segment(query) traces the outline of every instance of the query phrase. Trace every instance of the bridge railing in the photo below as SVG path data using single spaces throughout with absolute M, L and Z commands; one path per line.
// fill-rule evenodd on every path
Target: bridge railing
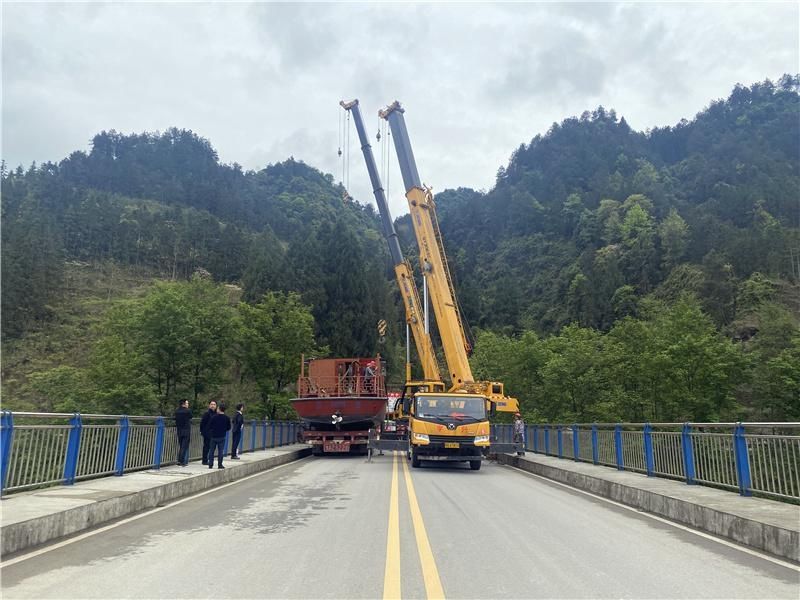
M 2 493 L 60 484 L 72 484 L 76 481 L 146 469 L 155 469 L 177 463 L 178 442 L 174 419 L 167 417 L 84 414 L 18 412 L 2 411 L 0 418 L 0 449 Z M 295 443 L 300 429 L 300 423 L 284 421 L 245 420 L 239 447 L 241 453 Z M 199 429 L 199 418 L 192 421 L 189 453 L 190 460 L 201 459 L 203 441 Z M 228 454 L 231 442 L 228 431 L 223 451 Z
M 691 485 L 698 484 L 737 491 L 743 496 L 758 495 L 786 501 L 800 501 L 800 423 L 583 423 L 579 424 L 538 424 L 525 426 L 525 450 L 552 456 L 637 472 L 651 476 L 682 480 Z M 494 440 L 511 442 L 513 425 L 492 425 Z

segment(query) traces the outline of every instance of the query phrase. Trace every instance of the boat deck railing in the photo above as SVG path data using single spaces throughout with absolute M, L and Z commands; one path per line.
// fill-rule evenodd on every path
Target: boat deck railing
M 302 398 L 311 397 L 386 397 L 386 390 L 384 377 L 377 374 L 373 376 L 358 375 L 354 376 L 310 376 L 300 377 L 298 381 L 298 396 Z

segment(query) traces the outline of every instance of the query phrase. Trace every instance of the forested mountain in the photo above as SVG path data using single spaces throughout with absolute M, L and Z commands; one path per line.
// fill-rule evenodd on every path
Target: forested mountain
M 761 282 L 765 294 L 799 312 L 796 282 L 800 276 L 800 107 L 797 77 L 784 76 L 776 86 L 769 81 L 748 87 L 737 86 L 726 100 L 715 101 L 693 120 L 643 133 L 632 130 L 614 111 L 601 108 L 564 121 L 515 150 L 507 166 L 499 170 L 495 187 L 485 195 L 468 189 L 446 190 L 437 196 L 438 217 L 469 322 L 515 334 L 527 328 L 549 334 L 572 322 L 606 331 L 621 317 L 636 313 L 639 300 L 648 295 L 673 300 L 683 291 L 695 293 L 718 326 L 729 326 L 750 307 L 743 295 L 746 283 Z M 412 242 L 407 216 L 397 226 L 407 245 Z
M 638 133 L 613 111 L 600 108 L 563 121 L 516 150 L 488 193 L 461 188 L 437 194 L 438 217 L 465 317 L 479 333 L 473 362 L 479 377 L 504 379 L 531 419 L 678 420 L 729 418 L 800 419 L 800 100 L 798 76 L 785 76 L 776 84 L 737 85 L 730 96 L 678 125 Z M 110 130 L 94 136 L 90 152 L 75 152 L 60 162 L 2 171 L 2 313 L 4 401 L 14 406 L 16 392 L 29 389 L 25 407 L 78 409 L 77 401 L 107 412 L 165 410 L 177 395 L 261 398 L 265 411 L 275 414 L 274 394 L 287 394 L 299 352 L 330 352 L 337 355 L 387 354 L 396 373 L 402 372 L 402 316 L 377 218 L 372 208 L 354 202 L 331 177 L 293 158 L 255 172 L 220 163 L 211 143 L 190 131 L 125 135 Z M 125 272 L 168 280 L 130 299 L 94 298 L 104 308 L 93 324 L 84 361 L 43 370 L 15 349 L 61 322 L 76 269 Z M 407 216 L 396 222 L 410 258 L 416 255 Z M 382 317 L 390 323 L 389 343 L 379 345 L 374 324 Z M 53 348 L 47 341 L 34 346 L 42 357 Z M 242 292 L 231 300 L 223 282 Z M 7 381 L 15 382 L 9 399 Z
M 3 173 L 3 337 L 21 335 L 29 325 L 46 319 L 59 292 L 64 260 L 90 262 L 111 261 L 155 272 L 172 279 L 187 279 L 199 268 L 220 282 L 242 282 L 246 299 L 255 300 L 268 290 L 297 291 L 315 309 L 321 342 L 335 351 L 349 354 L 375 351 L 374 322 L 391 310 L 388 283 L 384 275 L 383 246 L 372 209 L 343 199 L 343 191 L 333 184 L 333 178 L 293 159 L 245 174 L 238 165 L 221 165 L 209 142 L 188 131 L 172 129 L 162 134 L 122 135 L 112 131 L 94 136 L 91 153 L 76 152 L 58 164 L 50 163 Z M 327 321 L 350 322 L 356 333 L 332 335 L 337 326 Z

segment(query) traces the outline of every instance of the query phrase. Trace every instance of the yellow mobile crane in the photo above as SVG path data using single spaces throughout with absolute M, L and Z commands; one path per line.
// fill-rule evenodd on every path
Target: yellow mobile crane
M 430 337 L 424 328 L 423 317 L 418 290 L 413 277 L 410 264 L 404 259 L 388 206 L 371 147 L 369 143 L 360 110 L 358 99 L 349 102 L 341 101 L 340 106 L 352 114 L 372 185 L 374 194 L 381 218 L 384 235 L 387 241 L 397 281 L 405 309 L 406 322 L 411 330 L 423 372 L 424 380 L 412 381 L 410 358 L 406 363 L 406 374 L 407 386 L 424 387 L 432 391 L 444 391 L 445 386 L 442 381 L 436 357 Z
M 420 250 L 420 259 L 424 275 L 430 283 L 433 304 L 452 384 L 447 393 L 440 376 L 430 336 L 421 323 L 419 297 L 409 264 L 403 259 L 394 227 L 366 134 L 357 100 L 339 103 L 353 115 L 373 189 L 406 311 L 406 319 L 412 332 L 423 369 L 424 381 L 412 381 L 409 360 L 406 369 L 407 379 L 401 400 L 401 409 L 408 421 L 407 438 L 399 442 L 387 440 L 373 441 L 373 447 L 385 449 L 399 448 L 404 443 L 413 467 L 419 467 L 422 460 L 468 461 L 472 470 L 480 469 L 482 459 L 490 446 L 490 427 L 487 411 L 517 409 L 517 400 L 504 396 L 502 383 L 496 382 L 474 382 L 467 358 L 467 345 L 439 235 L 425 235 L 433 231 L 438 232 L 434 213 L 427 218 L 415 214 L 414 208 L 419 205 L 416 190 L 423 190 L 427 207 L 433 208 L 432 195 L 418 184 L 418 177 L 407 179 L 407 172 L 417 174 L 404 122 L 398 125 L 389 118 L 392 112 L 402 110 L 397 102 L 379 115 L 389 120 L 393 135 L 403 135 L 403 140 L 395 139 Z M 435 238 L 437 253 L 426 252 Z M 444 275 L 435 282 L 430 279 L 433 273 Z M 497 447 L 495 451 L 511 451 Z
M 435 316 L 452 384 L 449 391 L 464 391 L 485 396 L 495 409 L 502 412 L 518 412 L 518 403 L 516 399 L 505 395 L 502 382 L 475 381 L 468 360 L 469 345 L 466 336 L 447 263 L 435 209 L 434 199 L 430 189 L 421 184 L 403 115 L 404 111 L 399 102 L 395 102 L 379 112 L 379 116 L 389 122 L 406 191 L 410 215 L 420 254 L 420 266 L 428 282 Z

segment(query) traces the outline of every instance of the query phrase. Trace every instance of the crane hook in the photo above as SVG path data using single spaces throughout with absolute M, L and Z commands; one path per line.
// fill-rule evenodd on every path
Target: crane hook
M 341 157 L 342 155 L 342 151 L 341 147 L 339 147 L 338 152 L 338 156 Z
M 376 135 L 376 139 L 379 143 L 381 139 L 381 134 L 379 129 Z

